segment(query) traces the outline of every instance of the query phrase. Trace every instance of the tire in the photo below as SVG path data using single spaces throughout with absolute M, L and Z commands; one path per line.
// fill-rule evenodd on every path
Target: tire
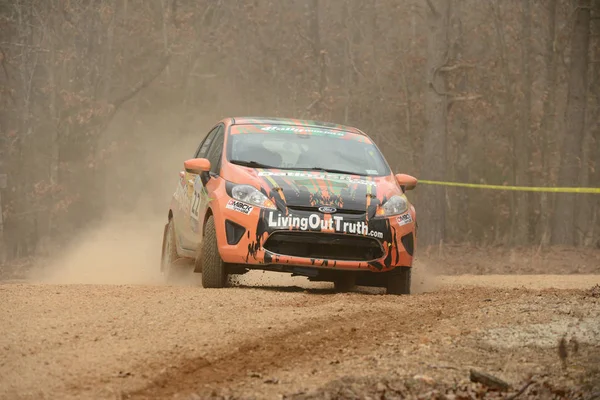
M 351 292 L 355 288 L 356 284 L 356 275 L 351 272 L 346 272 L 344 273 L 339 273 L 334 280 L 334 288 L 336 292 L 341 293 Z
M 173 264 L 179 259 L 177 251 L 174 223 L 173 219 L 170 219 L 165 227 L 163 237 L 163 244 L 161 258 L 161 271 L 168 282 L 172 282 L 182 277 L 184 271 L 181 267 Z
M 409 295 L 411 286 L 411 276 L 412 268 L 408 267 L 399 267 L 388 277 L 387 284 L 387 294 L 398 295 Z
M 222 260 L 219 253 L 214 218 L 210 215 L 205 224 L 205 231 L 200 255 L 202 263 L 202 286 L 205 288 L 221 288 L 226 287 L 228 276 L 226 265 Z

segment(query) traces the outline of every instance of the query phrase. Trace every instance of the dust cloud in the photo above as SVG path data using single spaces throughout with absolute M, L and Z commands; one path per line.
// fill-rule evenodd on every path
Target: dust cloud
M 437 275 L 433 270 L 429 264 L 419 259 L 418 250 L 413 263 L 411 290 L 412 294 L 416 294 L 435 291 L 439 288 L 440 284 L 438 280 Z
M 144 213 L 140 209 L 138 213 L 126 215 L 114 215 L 108 218 L 98 227 L 91 229 L 86 233 L 77 238 L 64 250 L 62 255 L 55 257 L 50 264 L 45 266 L 40 275 L 35 278 L 50 283 L 77 284 L 154 284 L 163 282 L 159 270 L 162 241 L 162 228 L 165 222 L 157 217 L 149 218 L 144 218 Z
M 135 143 L 129 150 L 113 153 L 106 169 L 106 175 L 102 185 L 86 188 L 101 193 L 108 211 L 101 218 L 71 239 L 67 245 L 55 251 L 52 257 L 30 275 L 30 279 L 36 281 L 71 284 L 164 284 L 165 280 L 160 272 L 160 265 L 163 231 L 166 223 L 170 199 L 177 184 L 178 172 L 182 169 L 184 160 L 191 156 L 214 122 L 198 116 L 182 127 L 182 115 L 161 113 L 144 116 L 142 126 L 133 125 L 128 112 L 120 112 L 107 130 L 104 147 L 110 147 L 110 143 L 121 137 L 131 138 Z M 175 282 L 185 284 L 189 279 Z
M 166 282 L 160 271 L 160 262 L 163 228 L 166 221 L 165 216 L 153 215 L 147 207 L 139 207 L 134 214 L 115 214 L 106 218 L 104 222 L 77 238 L 56 257 L 30 275 L 29 280 L 57 284 L 135 284 L 191 286 L 201 287 L 201 274 L 196 274 L 188 267 L 174 280 Z M 232 277 L 231 285 L 235 287 L 282 287 L 304 289 L 333 289 L 332 282 L 311 282 L 305 277 L 283 273 L 264 271 L 251 271 L 246 274 Z M 416 294 L 435 291 L 438 287 L 436 276 L 426 263 L 417 259 L 413 267 L 412 292 Z M 383 293 L 383 289 L 358 287 L 356 291 L 376 294 Z

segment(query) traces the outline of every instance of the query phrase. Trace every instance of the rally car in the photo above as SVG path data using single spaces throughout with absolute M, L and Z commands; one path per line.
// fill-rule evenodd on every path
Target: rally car
M 378 148 L 367 134 L 356 128 L 322 122 L 290 119 L 237 117 L 223 119 L 213 127 L 199 145 L 192 158 L 186 160 L 171 202 L 163 237 L 161 270 L 168 278 L 187 266 L 202 275 L 202 285 L 207 288 L 227 287 L 229 274 L 242 274 L 254 269 L 284 272 L 308 277 L 310 281 L 333 281 L 336 291 L 350 291 L 355 285 L 386 287 L 388 294 L 410 294 L 411 270 L 416 244 L 416 213 L 404 192 L 416 188 L 417 179 L 407 174 L 394 174 Z

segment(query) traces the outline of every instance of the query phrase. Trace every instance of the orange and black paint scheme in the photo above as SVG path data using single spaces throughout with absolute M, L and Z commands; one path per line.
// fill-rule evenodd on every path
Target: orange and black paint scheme
M 340 288 L 354 284 L 387 287 L 388 293 L 405 294 L 410 293 L 410 274 L 416 246 L 416 215 L 414 206 L 408 202 L 405 192 L 415 187 L 418 181 L 410 175 L 392 173 L 376 146 L 366 134 L 357 128 L 322 122 L 274 118 L 245 118 L 225 118 L 213 127 L 201 142 L 193 158 L 186 161 L 170 206 L 163 242 L 162 270 L 171 271 L 188 260 L 193 262 L 195 271 L 209 275 L 208 269 L 220 268 L 217 281 L 202 283 L 209 288 L 226 286 L 226 275 L 244 273 L 252 269 L 271 270 L 306 276 L 311 280 L 332 281 Z M 248 163 L 244 165 L 231 162 L 231 143 L 237 135 L 258 134 L 269 135 L 275 132 L 285 132 L 295 135 L 321 134 L 335 136 L 335 141 L 352 140 L 366 143 L 377 151 L 388 173 L 375 176 L 325 169 L 295 169 L 280 159 L 268 165 Z M 386 214 L 384 205 L 394 196 L 399 198 L 403 208 L 393 215 Z M 254 196 L 251 202 L 240 200 L 236 187 Z M 207 242 L 215 242 L 212 249 Z

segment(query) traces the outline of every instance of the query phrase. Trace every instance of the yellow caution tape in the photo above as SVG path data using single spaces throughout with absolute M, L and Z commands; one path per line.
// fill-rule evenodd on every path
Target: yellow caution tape
M 571 193 L 581 193 L 600 194 L 600 188 L 589 188 L 567 187 L 536 187 L 514 186 L 479 184 L 475 184 L 452 182 L 435 181 L 425 180 L 418 180 L 418 184 L 426 184 L 457 187 L 474 188 L 478 188 L 498 190 L 520 191 L 535 192 Z

